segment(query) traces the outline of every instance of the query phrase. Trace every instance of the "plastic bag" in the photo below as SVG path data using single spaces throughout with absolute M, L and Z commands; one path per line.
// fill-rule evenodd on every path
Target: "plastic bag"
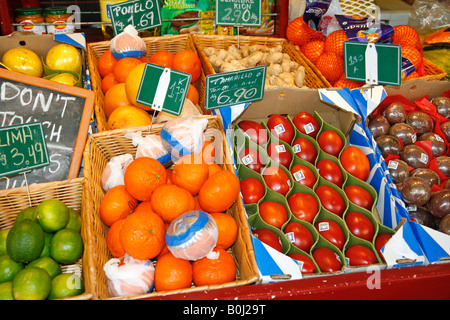
M 183 214 L 170 223 L 166 233 L 165 239 L 168 250 L 176 257 L 193 261 L 200 259 L 211 254 L 217 243 L 218 235 L 218 229 L 214 218 L 205 212 L 201 211 L 190 211 Z
M 125 137 L 131 139 L 132 143 L 136 148 L 137 145 L 136 158 L 143 157 L 149 157 L 155 159 L 167 168 L 172 164 L 170 155 L 162 143 L 161 137 L 157 135 L 151 134 L 144 137 L 142 135 L 142 131 L 137 132 L 125 134 Z
M 409 25 L 415 29 L 420 34 L 424 34 L 432 32 L 444 27 L 448 27 L 450 24 L 450 1 L 446 0 L 441 1 L 431 0 L 416 0 L 413 5 L 410 14 L 409 21 Z
M 319 25 L 320 29 L 325 36 L 327 36 L 334 31 L 338 30 L 342 30 L 335 16 L 337 14 L 343 14 L 343 11 L 340 5 L 339 0 L 332 0 L 327 11 L 326 12 L 322 17 L 320 20 Z
M 114 187 L 118 185 L 124 185 L 124 174 L 127 167 L 133 160 L 133 156 L 130 154 L 125 154 L 117 156 L 111 158 L 103 170 L 101 178 L 102 187 L 105 192 Z
M 303 16 L 304 22 L 313 29 L 316 30 L 320 30 L 319 23 L 322 17 L 327 11 L 330 5 L 331 0 L 306 0 L 306 5 Z
M 168 113 L 166 112 L 159 112 L 155 120 L 156 123 L 164 123 L 172 119 L 177 118 L 187 118 L 198 117 L 202 115 L 202 114 L 197 106 L 192 103 L 189 99 L 186 99 L 183 106 L 180 116 L 176 116 Z
M 110 45 L 110 49 L 113 56 L 117 59 L 128 57 L 134 57 L 138 58 L 143 56 L 146 52 L 147 49 L 144 40 L 138 36 L 138 33 L 133 25 L 129 25 L 119 34 L 112 39 Z
M 174 162 L 183 156 L 189 154 L 198 154 L 201 152 L 204 142 L 204 131 L 207 127 L 208 121 L 207 119 L 177 118 L 169 121 L 165 124 L 160 133 L 163 145 L 172 157 L 172 161 Z
M 115 258 L 109 260 L 104 266 L 104 271 L 107 278 L 107 285 L 109 292 L 112 297 L 139 295 L 145 294 L 153 290 L 155 269 L 151 260 L 139 260 L 132 257 L 125 253 L 125 256 L 119 259 Z

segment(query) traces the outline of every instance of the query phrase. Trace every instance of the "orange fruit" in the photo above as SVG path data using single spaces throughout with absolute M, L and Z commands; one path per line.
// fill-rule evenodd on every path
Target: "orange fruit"
M 99 59 L 97 64 L 97 68 L 101 76 L 104 77 L 110 73 L 112 73 L 114 69 L 114 66 L 117 61 L 117 60 L 112 54 L 110 50 L 108 49 L 103 53 Z
M 110 130 L 129 128 L 132 128 L 151 125 L 152 119 L 151 115 L 146 111 L 138 107 L 131 105 L 125 105 L 117 108 L 111 113 L 108 119 L 107 123 Z
M 423 57 L 421 53 L 415 48 L 409 45 L 403 45 L 402 48 L 402 56 L 405 58 L 409 59 L 414 66 L 416 70 L 422 65 L 423 61 Z
M 167 244 L 166 246 L 166 243 L 164 247 L 158 256 L 156 258 L 157 260 L 165 254 L 171 251 L 168 250 Z M 165 229 L 166 233 L 169 226 L 169 224 L 167 223 L 165 223 Z
M 329 52 L 325 52 L 320 56 L 316 62 L 316 66 L 317 68 L 329 82 L 333 83 L 338 80 L 342 73 L 344 73 L 344 62 L 343 58 L 339 56 L 335 53 Z
M 175 257 L 172 253 L 168 252 L 160 257 L 157 261 L 155 269 L 155 281 L 154 283 L 156 291 L 167 291 L 174 290 L 183 289 L 191 287 L 192 281 L 192 266 L 190 261 Z
M 193 281 L 196 286 L 211 285 L 215 285 L 230 282 L 235 280 L 237 272 L 236 271 L 236 265 L 234 260 L 232 256 L 228 252 L 221 248 L 215 248 L 212 252 L 218 253 L 219 257 L 216 259 L 209 259 L 207 257 L 197 260 L 192 263 L 193 277 Z
M 208 165 L 209 169 L 209 177 L 210 177 L 216 173 L 217 173 L 223 170 L 217 163 L 211 163 Z
M 198 91 L 195 86 L 194 86 L 191 84 L 190 83 L 186 98 L 190 100 L 194 105 L 198 105 L 199 103 L 199 95 Z
M 194 210 L 203 211 L 205 211 L 200 205 L 199 203 L 198 196 L 195 196 L 194 199 L 195 205 Z
M 191 83 L 197 81 L 201 74 L 202 68 L 200 59 L 196 53 L 190 50 L 184 50 L 179 52 L 174 56 L 173 60 L 172 69 L 183 72 L 191 74 Z
M 151 206 L 151 201 L 143 201 L 139 203 L 135 209 L 134 212 L 153 212 L 152 205 Z
M 128 100 L 130 101 L 132 105 L 139 107 L 146 110 L 152 109 L 144 105 L 137 103 L 136 100 L 142 78 L 146 64 L 142 63 L 131 70 L 125 82 L 125 89 Z
M 118 83 L 115 79 L 114 73 L 109 73 L 102 79 L 101 86 L 103 92 L 105 95 L 107 91 L 112 87 Z
M 149 62 L 160 66 L 168 68 L 172 68 L 174 58 L 175 54 L 162 50 L 155 53 L 149 58 Z
M 337 30 L 329 34 L 325 40 L 325 51 L 328 52 L 336 53 L 338 55 L 342 57 L 344 56 L 344 42 L 349 40 L 344 30 Z
M 128 192 L 139 201 L 148 201 L 151 199 L 151 195 L 155 188 L 166 183 L 167 177 L 166 171 L 163 165 L 155 159 L 147 157 L 139 157 L 132 161 L 128 166 L 125 172 L 124 177 L 125 186 Z
M 133 68 L 142 63 L 143 62 L 138 59 L 133 57 L 128 57 L 120 59 L 114 64 L 114 66 L 113 71 L 116 79 L 119 83 L 123 83 L 125 82 L 128 75 Z
M 214 144 L 211 140 L 207 139 L 206 138 L 202 149 L 202 156 L 204 161 L 209 164 L 214 162 L 215 158 L 215 148 Z
M 125 221 L 125 217 L 124 219 L 120 219 L 113 223 L 111 227 L 109 229 L 106 235 L 106 242 L 108 249 L 114 258 L 118 258 L 124 256 L 125 254 L 126 253 L 121 244 L 119 236 L 122 226 Z
M 131 105 L 131 103 L 128 99 L 125 89 L 125 84 L 121 83 L 112 86 L 106 93 L 104 99 L 104 103 L 103 108 L 106 116 L 108 119 L 112 112 L 119 107 L 124 106 Z
M 312 40 L 313 34 L 312 30 L 304 21 L 302 16 L 298 17 L 290 22 L 286 29 L 286 38 L 290 41 L 296 45 L 301 46 Z
M 102 221 L 105 225 L 110 226 L 115 222 L 120 219 L 126 218 L 130 214 L 131 214 L 137 205 L 137 201 L 127 190 L 124 185 L 118 185 L 108 190 L 105 194 L 101 201 L 99 211 L 100 217 Z
M 421 44 L 420 37 L 418 33 L 415 29 L 410 26 L 406 25 L 398 25 L 393 27 L 394 31 L 394 33 L 392 43 L 395 44 L 401 45 L 402 47 L 405 45 L 413 47 L 419 49 L 421 48 Z
M 300 49 L 301 51 L 305 56 L 307 58 L 313 63 L 315 63 L 320 56 L 321 56 L 324 51 L 325 46 L 325 42 L 323 41 L 318 40 L 314 41 L 308 42 L 301 46 Z
M 150 62 L 149 59 L 149 57 L 148 59 L 145 55 L 143 56 L 142 56 L 138 58 L 141 62 L 145 63 L 149 63 Z
M 418 73 L 418 72 L 415 71 L 413 72 L 406 77 L 405 80 L 409 80 L 411 79 L 418 78 L 420 77 Z
M 198 195 L 200 206 L 208 212 L 223 212 L 227 210 L 231 207 L 238 196 L 240 191 L 240 186 L 239 179 L 231 172 L 227 170 L 222 170 L 208 178 L 202 186 Z
M 167 177 L 167 181 L 166 183 L 168 184 L 172 184 L 172 176 L 173 170 L 172 168 L 168 168 L 166 169 Z
M 173 184 L 172 185 L 164 184 L 157 187 L 153 192 L 151 196 L 152 207 L 154 212 L 161 217 L 164 222 L 169 223 L 182 214 L 186 212 L 194 210 L 195 206 L 195 202 L 193 197 L 190 192 L 184 189 Z
M 363 86 L 365 84 L 362 82 L 353 80 L 349 80 L 345 78 L 345 74 L 342 74 L 339 79 L 338 81 L 333 84 L 333 87 L 346 87 L 350 89 L 358 88 Z
M 172 183 L 190 192 L 193 196 L 198 194 L 203 184 L 208 179 L 209 175 L 209 168 L 207 163 L 203 160 L 201 155 L 189 154 L 182 157 L 175 163 L 172 174 Z
M 210 213 L 217 225 L 218 229 L 218 238 L 216 246 L 222 248 L 226 250 L 234 244 L 237 238 L 238 230 L 238 226 L 236 221 L 231 215 L 224 213 Z
M 138 212 L 130 215 L 125 219 L 119 234 L 120 241 L 125 252 L 136 259 L 143 260 L 151 259 L 157 256 L 161 252 L 165 245 L 165 227 L 164 223 L 158 215 L 150 212 Z

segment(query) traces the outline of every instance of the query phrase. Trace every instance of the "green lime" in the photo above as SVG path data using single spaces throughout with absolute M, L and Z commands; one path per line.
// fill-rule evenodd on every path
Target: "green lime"
M 66 228 L 76 230 L 74 231 L 80 232 L 81 230 L 81 224 L 82 222 L 80 213 L 78 211 L 71 208 L 69 208 L 69 214 L 70 216 L 68 224 L 67 223 Z
M 42 257 L 33 261 L 26 266 L 29 267 L 38 267 L 43 269 L 47 271 L 52 279 L 56 277 L 58 275 L 62 273 L 61 267 L 60 266 L 55 260 L 50 257 Z
M 71 273 L 65 273 L 57 276 L 52 280 L 51 289 L 49 294 L 48 299 L 59 299 L 63 298 L 76 296 L 84 293 L 84 283 L 78 275 Z
M 6 247 L 6 242 L 7 236 L 11 228 L 9 228 L 0 231 L 0 256 L 3 255 L 7 254 Z
M 30 207 L 28 208 L 22 209 L 16 217 L 15 222 L 16 223 L 17 223 L 26 219 L 36 221 L 36 207 Z
M 37 221 L 42 228 L 46 232 L 55 232 L 64 228 L 67 224 L 69 220 L 69 210 L 65 204 L 61 201 L 56 199 L 49 199 L 43 201 L 37 206 L 36 211 L 36 217 Z
M 24 263 L 32 261 L 40 257 L 44 244 L 45 238 L 44 233 L 38 223 L 31 220 L 26 219 L 14 225 L 11 229 L 7 237 L 6 248 L 7 246 L 7 254 L 15 261 Z
M 8 281 L 10 282 L 6 282 L 0 283 L 0 301 L 5 300 L 14 300 L 14 298 L 12 292 L 12 281 Z
M 51 283 L 52 281 L 47 271 L 41 268 L 35 267 L 28 267 L 18 272 L 13 281 L 12 286 L 13 295 L 15 300 L 42 300 L 46 299 L 49 294 L 51 287 Z
M 43 249 L 40 256 L 43 257 L 45 256 L 50 257 L 50 250 L 49 248 L 50 242 L 54 235 L 54 233 L 48 233 L 44 232 L 45 240 Z
M 82 255 L 84 246 L 83 245 L 83 241 L 81 235 L 77 232 L 71 229 L 63 229 L 55 233 L 50 243 L 50 254 L 53 259 L 60 263 L 67 264 L 71 264 L 77 261 Z
M 17 262 L 12 259 L 7 255 L 2 255 L 4 256 L 0 256 L 0 283 L 5 282 L 12 281 L 17 273 L 25 267 L 22 263 Z

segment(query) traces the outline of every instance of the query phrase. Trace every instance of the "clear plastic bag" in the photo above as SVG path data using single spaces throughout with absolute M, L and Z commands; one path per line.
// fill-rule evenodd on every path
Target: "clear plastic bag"
M 137 146 L 136 154 L 136 158 L 143 157 L 148 157 L 153 158 L 159 161 L 163 165 L 167 168 L 172 164 L 170 155 L 166 149 L 163 144 L 160 136 L 152 134 L 143 137 L 141 131 L 130 133 L 125 134 L 125 137 L 131 139 L 132 143 L 135 147 Z
M 112 39 L 110 45 L 110 49 L 113 56 L 117 59 L 128 57 L 134 57 L 138 58 L 143 56 L 146 52 L 146 45 L 143 39 L 138 36 L 138 33 L 135 28 L 131 25 L 129 25 L 119 34 Z
M 103 170 L 101 178 L 102 187 L 105 192 L 114 187 L 118 185 L 124 185 L 124 174 L 127 167 L 133 160 L 133 156 L 130 154 L 125 154 L 117 156 L 111 158 Z
M 450 0 L 443 0 L 439 1 L 435 0 L 416 0 L 413 5 L 410 15 L 409 21 L 409 25 L 415 29 L 420 34 L 424 34 L 432 32 L 444 27 L 448 27 L 450 24 Z
M 164 123 L 172 119 L 179 118 L 187 118 L 198 117 L 202 115 L 202 114 L 199 108 L 188 99 L 186 99 L 183 106 L 180 116 L 175 116 L 166 112 L 160 111 L 156 117 L 155 122 L 158 123 Z

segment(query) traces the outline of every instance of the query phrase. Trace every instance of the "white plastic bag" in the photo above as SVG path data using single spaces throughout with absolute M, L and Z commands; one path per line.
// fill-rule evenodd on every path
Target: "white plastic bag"
M 138 32 L 136 30 L 133 25 L 128 25 L 123 31 L 112 39 L 110 45 L 111 54 L 117 59 L 128 57 L 133 57 L 138 58 L 143 56 L 146 52 L 146 45 L 143 39 L 138 36 Z
M 112 157 L 107 164 L 104 169 L 101 177 L 102 187 L 105 192 L 114 187 L 118 185 L 124 185 L 124 174 L 127 167 L 133 160 L 133 156 L 130 154 L 124 154 L 118 156 Z
M 143 137 L 141 131 L 125 134 L 125 137 L 131 139 L 132 143 L 136 148 L 137 145 L 136 158 L 143 157 L 149 157 L 153 158 L 157 160 L 167 168 L 171 165 L 171 157 L 168 152 L 163 145 L 162 141 L 160 136 L 152 134 Z
M 170 120 L 177 118 L 189 118 L 202 116 L 202 114 L 198 107 L 194 104 L 188 99 L 186 99 L 184 103 L 182 111 L 179 117 L 162 111 L 157 114 L 155 121 L 157 123 L 164 123 Z

